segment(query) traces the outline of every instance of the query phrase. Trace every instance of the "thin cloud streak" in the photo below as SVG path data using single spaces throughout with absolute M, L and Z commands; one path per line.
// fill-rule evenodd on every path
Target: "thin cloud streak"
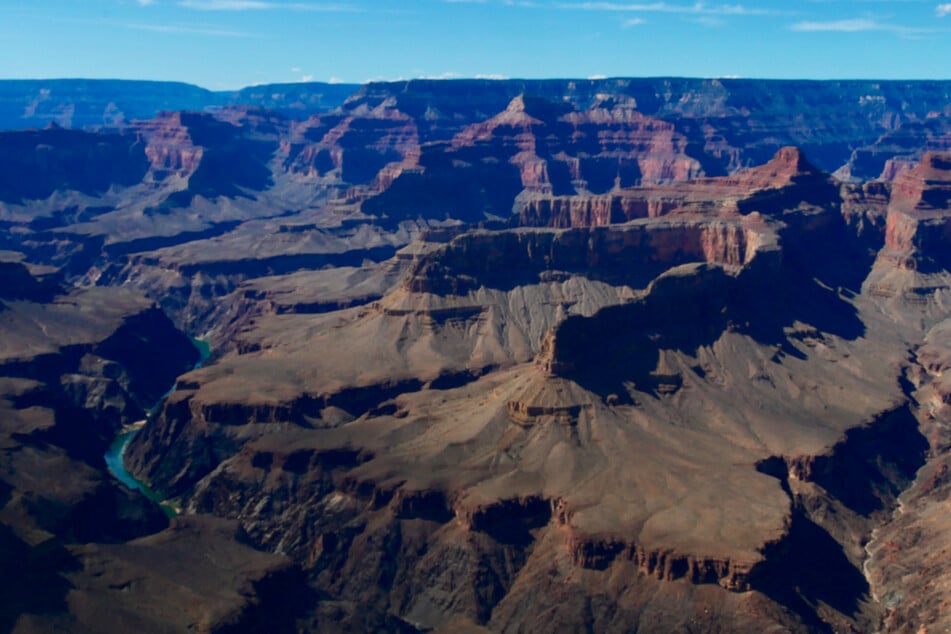
M 270 3 L 253 0 L 185 0 L 179 3 L 179 6 L 190 9 L 209 11 L 237 11 L 267 9 L 271 8 Z
M 128 29 L 152 32 L 156 33 L 198 35 L 207 36 L 238 38 L 260 38 L 264 36 L 254 33 L 210 27 L 178 25 L 144 24 L 142 23 L 113 23 L 114 26 Z
M 264 0 L 182 0 L 177 4 L 184 8 L 202 11 L 244 11 L 267 10 L 282 10 L 328 12 L 359 12 L 358 8 L 348 4 L 328 4 L 320 3 L 316 4 L 297 2 L 291 3 L 262 1 Z
M 789 12 L 758 8 L 752 8 L 741 5 L 708 5 L 700 2 L 690 5 L 673 4 L 665 2 L 643 3 L 588 2 L 562 2 L 553 6 L 556 8 L 574 10 L 623 12 L 651 12 L 704 15 L 742 16 L 747 15 L 788 15 Z
M 935 14 L 939 17 L 944 17 L 951 14 L 951 3 L 944 3 L 936 6 L 935 10 Z
M 859 32 L 879 30 L 885 30 L 885 26 L 872 20 L 862 18 L 858 19 L 847 19 L 823 22 L 813 21 L 804 21 L 793 24 L 790 28 L 794 31 L 801 32 Z
M 827 21 L 801 21 L 790 26 L 791 31 L 802 32 L 832 32 L 839 33 L 888 32 L 907 37 L 912 37 L 936 33 L 938 30 L 934 29 L 910 27 L 896 24 L 885 23 L 865 18 L 858 18 Z

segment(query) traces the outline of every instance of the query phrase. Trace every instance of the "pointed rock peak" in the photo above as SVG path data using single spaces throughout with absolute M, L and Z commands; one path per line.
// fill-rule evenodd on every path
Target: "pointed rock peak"
M 505 112 L 516 113 L 521 113 L 526 111 L 525 96 L 526 95 L 522 94 L 515 97 L 508 105 Z
M 816 167 L 810 163 L 800 148 L 793 146 L 787 146 L 780 149 L 767 164 L 777 170 L 778 173 L 781 168 L 782 172 L 795 173 L 813 173 L 819 171 Z
M 505 110 L 494 116 L 488 123 L 493 127 L 497 124 L 519 125 L 536 124 L 542 122 L 528 112 L 528 101 L 523 93 L 511 100 Z M 479 127 L 477 123 L 476 127 Z
M 794 178 L 806 175 L 823 175 L 821 171 L 810 163 L 800 149 L 796 147 L 788 146 L 780 149 L 768 163 L 752 168 L 747 171 L 742 179 L 749 182 L 750 186 L 756 189 L 781 187 L 791 184 Z
M 507 114 L 523 113 L 537 120 L 551 123 L 563 115 L 572 111 L 573 107 L 570 103 L 554 101 L 538 96 L 528 95 L 523 93 L 512 100 L 506 109 Z

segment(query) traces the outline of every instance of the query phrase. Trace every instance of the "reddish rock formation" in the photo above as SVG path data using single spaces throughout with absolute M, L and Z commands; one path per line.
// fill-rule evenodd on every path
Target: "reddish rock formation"
M 203 154 L 203 148 L 195 146 L 181 118 L 186 115 L 180 113 L 164 113 L 153 119 L 143 123 L 140 128 L 141 134 L 148 140 L 145 151 L 149 160 L 153 179 L 160 181 L 172 176 L 188 178 L 196 170 Z
M 949 260 L 944 248 L 951 239 L 951 217 L 948 213 L 948 204 L 951 199 L 951 155 L 931 153 L 926 155 L 918 166 L 901 174 L 893 184 L 886 223 L 885 248 L 880 256 L 894 262 L 903 268 L 928 272 L 947 267 Z
M 782 148 L 771 160 L 762 166 L 740 171 L 729 177 L 701 178 L 681 184 L 622 189 L 604 196 L 529 197 L 518 217 L 520 224 L 531 226 L 571 227 L 598 226 L 674 214 L 701 214 L 725 217 L 731 214 L 756 212 L 769 213 L 807 202 L 827 206 L 839 197 L 836 187 L 827 176 L 810 164 L 799 149 Z
M 117 167 L 96 183 L 64 180 L 32 198 L 12 198 L 0 206 L 3 240 L 27 253 L 0 257 L 4 362 L 0 547 L 15 563 L 42 563 L 21 591 L 0 591 L 0 626 L 77 629 L 106 618 L 132 629 L 267 629 L 262 623 L 307 631 L 440 629 L 462 624 L 498 631 L 547 629 L 751 631 L 875 630 L 941 622 L 941 566 L 908 576 L 899 552 L 916 561 L 941 539 L 939 508 L 947 487 L 943 409 L 951 401 L 946 350 L 948 157 L 936 153 L 909 171 L 897 167 L 916 153 L 882 130 L 925 134 L 911 124 L 947 105 L 941 86 L 859 82 L 778 84 L 664 79 L 563 82 L 415 82 L 366 86 L 336 112 L 300 120 L 246 107 L 170 115 L 132 125 L 105 145 L 142 149 L 131 177 Z M 146 301 L 92 284 L 145 288 L 194 333 L 216 337 L 217 361 L 185 375 L 129 448 L 129 466 L 181 506 L 187 517 L 157 536 L 109 547 L 69 542 L 125 540 L 157 527 L 155 509 L 106 478 L 98 458 L 106 437 L 98 431 L 139 416 L 183 368 L 167 319 Z M 840 183 L 804 156 L 854 179 L 879 161 L 893 159 L 895 182 Z M 286 88 L 274 93 L 274 103 L 305 103 L 308 95 Z M 58 490 L 43 479 L 60 471 L 76 476 Z M 203 512 L 236 520 L 242 529 L 201 517 Z M 91 287 L 49 301 L 73 282 Z M 56 129 L 22 137 L 67 139 Z M 154 620 L 137 618 L 135 605 L 148 605 Z M 942 137 L 936 123 L 926 137 L 938 147 Z M 906 578 L 917 589 L 911 597 L 897 589 Z M 903 490 L 906 513 L 891 518 Z

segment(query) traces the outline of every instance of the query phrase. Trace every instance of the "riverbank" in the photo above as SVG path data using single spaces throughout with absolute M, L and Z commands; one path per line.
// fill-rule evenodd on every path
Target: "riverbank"
M 170 501 L 165 499 L 142 482 L 137 479 L 125 468 L 124 459 L 127 448 L 133 437 L 146 425 L 148 420 L 157 414 L 163 402 L 174 390 L 174 384 L 165 395 L 148 411 L 147 418 L 123 427 L 110 445 L 104 457 L 108 469 L 111 474 L 131 490 L 140 491 L 146 498 L 159 505 L 168 518 L 176 517 L 182 509 Z M 198 339 L 192 339 L 192 343 L 199 352 L 199 358 L 193 369 L 199 369 L 211 355 L 211 348 L 209 343 Z

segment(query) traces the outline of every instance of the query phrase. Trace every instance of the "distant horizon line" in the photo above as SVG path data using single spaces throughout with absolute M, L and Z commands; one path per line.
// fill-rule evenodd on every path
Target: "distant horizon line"
M 885 78 L 867 77 L 817 78 L 747 77 L 731 75 L 712 76 L 665 75 L 619 75 L 615 76 L 561 77 L 554 76 L 532 77 L 473 76 L 469 77 L 424 77 L 385 79 L 378 79 L 362 82 L 327 80 L 263 82 L 245 85 L 237 88 L 211 89 L 196 83 L 180 80 L 172 80 L 108 77 L 26 77 L 0 78 L 0 83 L 79 82 L 113 82 L 182 85 L 214 93 L 234 93 L 256 88 L 274 86 L 323 86 L 360 87 L 372 85 L 399 84 L 417 82 L 496 82 L 500 83 L 515 82 L 576 81 L 591 82 L 629 80 L 672 80 L 705 81 L 841 83 L 951 83 L 951 78 L 942 79 L 928 78 Z

